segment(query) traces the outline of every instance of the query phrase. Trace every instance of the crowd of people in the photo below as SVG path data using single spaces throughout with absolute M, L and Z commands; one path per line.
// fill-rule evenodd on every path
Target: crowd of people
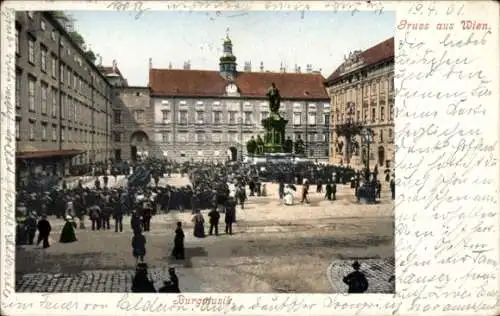
M 322 165 L 311 163 L 296 164 L 250 165 L 237 162 L 226 163 L 212 162 L 191 162 L 181 163 L 165 160 L 149 159 L 135 164 L 117 163 L 109 165 L 102 164 L 75 167 L 70 171 L 74 174 L 82 176 L 91 173 L 94 180 L 93 188 L 84 185 L 81 178 L 75 187 L 69 187 L 64 179 L 60 179 L 55 187 L 54 183 L 30 185 L 18 188 L 17 197 L 18 224 L 17 235 L 19 244 L 34 244 L 35 234 L 38 230 L 37 246 L 42 242 L 44 248 L 50 247 L 49 240 L 52 228 L 47 216 L 52 215 L 64 219 L 65 223 L 58 240 L 63 243 L 77 242 L 76 229 L 86 229 L 86 217 L 90 220 L 89 230 L 113 230 L 117 233 L 123 233 L 123 218 L 130 215 L 130 226 L 133 233 L 131 242 L 132 254 L 136 261 L 137 268 L 134 288 L 138 291 L 145 291 L 149 286 L 144 278 L 147 278 L 146 251 L 146 238 L 143 233 L 151 230 L 151 220 L 156 214 L 177 210 L 181 212 L 188 210 L 192 211 L 193 234 L 197 239 L 206 237 L 205 219 L 200 210 L 208 210 L 208 234 L 218 236 L 221 217 L 223 217 L 225 225 L 224 233 L 232 236 L 238 204 L 243 210 L 247 199 L 252 196 L 267 196 L 266 182 L 279 182 L 278 197 L 286 205 L 293 205 L 297 185 L 302 186 L 301 203 L 309 203 L 308 197 L 311 184 L 315 184 L 317 193 L 324 193 L 324 198 L 332 201 L 336 200 L 337 185 L 350 182 L 358 201 L 363 195 L 359 191 L 369 189 L 374 200 L 380 198 L 381 184 L 376 172 L 368 174 L 345 167 Z M 184 232 L 180 221 L 175 228 L 174 247 L 170 255 L 177 260 L 184 260 Z M 159 184 L 162 177 L 170 177 L 172 173 L 178 173 L 189 178 L 191 184 L 180 187 Z M 125 176 L 127 181 L 117 186 L 109 186 L 109 177 L 114 177 L 116 185 L 118 176 Z M 164 284 L 172 291 L 178 290 L 178 280 Z M 394 179 L 390 180 L 390 188 L 394 199 Z

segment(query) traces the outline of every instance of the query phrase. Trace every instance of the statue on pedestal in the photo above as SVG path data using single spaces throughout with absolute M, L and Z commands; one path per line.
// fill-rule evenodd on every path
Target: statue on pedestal
M 273 113 L 278 114 L 279 112 L 281 98 L 279 90 L 276 86 L 274 81 L 266 94 L 269 100 L 269 108 L 271 113 Z

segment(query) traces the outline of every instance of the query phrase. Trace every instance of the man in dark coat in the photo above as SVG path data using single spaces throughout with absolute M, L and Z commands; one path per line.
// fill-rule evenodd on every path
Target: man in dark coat
M 152 216 L 153 210 L 150 202 L 146 202 L 148 203 L 144 203 L 142 211 L 142 218 L 144 231 L 150 231 L 150 224 Z
M 94 183 L 95 187 L 96 190 L 100 190 L 100 182 L 99 177 L 96 177 L 96 179 Z
M 226 204 L 225 213 L 225 233 L 228 234 L 232 235 L 232 223 L 234 222 L 236 209 L 236 202 L 233 198 L 229 198 Z
M 37 228 L 36 214 L 34 212 L 29 214 L 29 215 L 26 219 L 26 226 L 27 242 L 28 244 L 33 245 L 36 232 Z
M 156 289 L 154 287 L 153 283 L 149 280 L 148 276 L 147 265 L 144 263 L 139 263 L 136 269 L 136 273 L 133 280 L 132 288 L 132 292 L 137 293 L 156 293 Z
M 140 217 L 135 210 L 132 213 L 131 220 L 130 225 L 131 223 L 131 227 L 134 232 L 136 231 L 140 231 L 142 228 L 142 222 Z
M 316 192 L 318 193 L 322 193 L 322 186 L 323 184 L 321 179 L 318 179 L 316 183 Z
M 393 177 L 390 182 L 390 184 L 391 196 L 392 200 L 395 200 L 395 181 Z
M 169 272 L 170 280 L 172 283 L 174 292 L 176 293 L 180 293 L 181 292 L 179 286 L 179 279 L 176 274 L 175 269 L 174 267 L 170 267 L 168 271 Z
M 210 225 L 209 234 L 212 235 L 213 233 L 214 228 L 215 230 L 215 235 L 218 236 L 218 227 L 220 216 L 219 212 L 218 212 L 216 207 L 213 207 L 209 213 L 208 213 Z
M 120 202 L 119 198 L 114 198 L 111 202 L 113 206 L 113 217 L 115 221 L 115 232 L 119 232 L 117 231 L 123 232 L 123 207 L 121 203 Z
M 101 226 L 103 230 L 110 229 L 110 218 L 113 213 L 113 208 L 111 204 L 112 203 L 106 202 L 105 201 L 102 209 L 101 220 Z
M 336 184 L 334 181 L 331 185 L 332 196 L 332 200 L 336 200 Z
M 43 240 L 43 248 L 47 248 L 50 246 L 48 241 L 51 230 L 52 229 L 50 224 L 48 220 L 47 221 L 47 216 L 44 214 L 40 220 L 39 219 L 37 227 L 38 229 L 38 236 L 37 247 Z
M 365 276 L 362 272 L 359 271 L 360 267 L 359 261 L 355 261 L 352 265 L 352 266 L 355 271 L 352 272 L 343 278 L 343 282 L 348 285 L 348 293 L 364 293 L 368 288 L 368 282 Z
M 325 199 L 330 200 L 332 200 L 332 185 L 329 183 L 327 183 L 325 187 Z
M 172 255 L 175 259 L 179 260 L 183 260 L 185 255 L 184 252 L 184 240 L 185 236 L 182 227 L 182 222 L 177 222 L 177 227 L 175 231 L 174 245 L 174 249 L 172 251 Z

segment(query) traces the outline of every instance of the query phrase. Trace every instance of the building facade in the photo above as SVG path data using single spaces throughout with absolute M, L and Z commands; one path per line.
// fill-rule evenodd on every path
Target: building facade
M 331 100 L 332 115 L 331 119 L 332 125 L 331 137 L 330 162 L 336 164 L 347 164 L 357 168 L 364 166 L 368 157 L 370 168 L 393 168 L 395 155 L 394 148 L 394 38 L 391 38 L 364 51 L 356 51 L 350 54 L 345 60 L 324 82 Z M 355 135 L 347 140 L 345 135 L 337 135 L 337 126 L 351 122 L 363 124 L 364 130 L 361 134 L 366 133 L 366 128 L 370 128 L 374 133 L 369 146 L 364 135 Z
M 181 160 L 196 160 L 213 159 L 217 160 L 240 159 L 247 153 L 246 144 L 251 137 L 259 135 L 264 136 L 264 130 L 260 121 L 269 115 L 269 107 L 266 92 L 274 81 L 280 92 L 282 100 L 280 110 L 282 116 L 287 119 L 286 136 L 294 140 L 301 138 L 306 146 L 306 154 L 310 159 L 327 160 L 329 155 L 330 111 L 329 98 L 323 85 L 324 79 L 319 73 L 251 72 L 248 68 L 243 72 L 237 72 L 236 59 L 232 52 L 232 41 L 227 37 L 223 45 L 223 55 L 220 59 L 220 71 L 214 71 L 183 69 L 150 69 L 149 84 L 151 91 L 151 101 L 154 112 L 153 136 L 155 145 L 153 152 L 155 156 Z
M 112 146 L 113 153 L 111 157 L 112 161 L 134 161 L 141 157 L 146 157 L 150 155 L 154 147 L 152 127 L 153 127 L 153 111 L 150 100 L 150 89 L 147 87 L 141 87 L 129 86 L 126 79 L 121 73 L 115 60 L 112 67 L 98 67 L 112 85 Z
M 18 178 L 23 178 L 30 175 L 42 172 L 63 175 L 68 172 L 71 165 L 106 161 L 111 153 L 111 86 L 92 61 L 88 60 L 83 51 L 71 38 L 65 29 L 50 12 L 30 11 L 18 11 L 16 15 L 16 129 L 16 157 Z

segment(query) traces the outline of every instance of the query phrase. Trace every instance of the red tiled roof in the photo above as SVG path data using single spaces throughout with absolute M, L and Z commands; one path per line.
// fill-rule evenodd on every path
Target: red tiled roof
M 38 158 L 57 157 L 75 155 L 79 154 L 84 152 L 84 150 L 71 149 L 69 150 L 63 150 L 41 151 L 37 151 L 17 152 L 16 154 L 16 158 L 24 159 L 33 158 Z
M 361 58 L 364 62 L 364 67 L 376 64 L 377 63 L 394 58 L 394 36 L 366 50 L 361 53 Z M 329 85 L 342 76 L 341 73 L 342 64 L 325 80 L 325 84 Z
M 287 99 L 329 99 L 323 84 L 324 78 L 320 73 L 287 73 L 265 72 L 239 72 L 235 78 L 235 82 L 239 89 L 240 95 L 251 97 L 264 97 L 271 84 L 274 82 L 279 90 L 282 98 Z M 152 95 L 171 96 L 196 96 L 217 97 L 225 95 L 225 88 L 228 83 L 217 71 L 194 70 L 172 69 L 151 69 L 149 73 L 149 84 Z

